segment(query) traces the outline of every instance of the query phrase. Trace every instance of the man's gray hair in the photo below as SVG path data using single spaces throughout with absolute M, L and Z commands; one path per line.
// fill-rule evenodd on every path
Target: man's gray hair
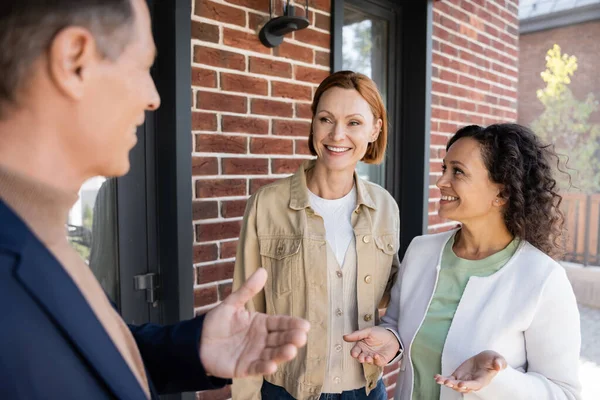
M 79 26 L 87 29 L 93 34 L 102 56 L 115 59 L 120 55 L 129 42 L 133 19 L 133 8 L 130 0 L 0 0 L 0 115 L 7 104 L 16 104 L 18 91 L 27 80 L 27 76 L 33 64 L 50 46 L 53 40 L 62 29 L 71 26 Z

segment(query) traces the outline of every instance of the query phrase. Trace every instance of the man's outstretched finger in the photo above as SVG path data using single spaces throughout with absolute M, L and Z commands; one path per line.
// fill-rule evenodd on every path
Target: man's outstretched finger
M 223 302 L 224 304 L 236 307 L 237 308 L 242 308 L 258 293 L 263 289 L 268 277 L 267 271 L 264 268 L 260 268 L 252 274 L 239 289 L 231 293 Z
M 307 341 L 307 335 L 305 331 L 297 329 L 281 332 L 272 332 L 268 334 L 267 339 L 267 347 L 271 347 L 271 348 L 288 344 L 292 344 L 298 347 L 301 347 L 305 345 Z
M 247 373 L 245 376 L 268 375 L 273 374 L 277 369 L 277 365 L 274 361 L 270 360 L 264 361 L 266 360 L 257 360 L 249 365 Z
M 303 319 L 295 317 L 280 315 L 269 315 L 267 321 L 267 328 L 269 332 L 276 331 L 299 330 L 303 330 L 307 333 L 310 329 L 310 323 Z
M 292 360 L 297 354 L 298 350 L 296 346 L 289 344 L 272 348 L 265 348 L 262 352 L 260 358 L 264 361 L 271 360 L 278 364 Z

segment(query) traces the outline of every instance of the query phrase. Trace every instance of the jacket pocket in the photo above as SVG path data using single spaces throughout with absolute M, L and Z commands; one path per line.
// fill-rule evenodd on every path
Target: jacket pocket
M 266 239 L 259 239 L 260 253 L 263 266 L 268 270 L 271 281 L 273 293 L 277 295 L 281 295 L 290 292 L 292 289 L 293 274 L 298 264 L 300 252 L 301 239 L 291 238 L 270 238 Z
M 375 243 L 378 250 L 379 270 L 379 283 L 380 287 L 385 288 L 388 282 L 394 257 L 398 250 L 396 240 L 396 234 L 388 234 L 375 237 Z

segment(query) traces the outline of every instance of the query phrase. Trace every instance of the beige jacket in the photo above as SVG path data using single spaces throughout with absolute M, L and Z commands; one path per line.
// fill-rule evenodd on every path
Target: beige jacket
M 318 399 L 324 381 L 327 365 L 329 308 L 327 286 L 327 247 L 323 219 L 315 214 L 310 205 L 305 172 L 314 166 L 314 161 L 307 161 L 292 176 L 263 187 L 248 200 L 240 236 L 234 274 L 234 290 L 258 268 L 263 267 L 267 269 L 269 277 L 264 290 L 248 305 L 248 309 L 269 314 L 286 314 L 307 319 L 311 324 L 307 345 L 301 349 L 295 359 L 279 367 L 276 372 L 265 379 L 274 384 L 283 387 L 296 399 Z M 352 222 L 356 239 L 358 327 L 362 329 L 373 326 L 379 321 L 378 307 L 385 307 L 398 270 L 399 262 L 397 254 L 399 243 L 399 211 L 396 202 L 386 190 L 375 184 L 362 180 L 355 174 L 357 205 L 352 217 Z M 234 379 L 233 399 L 261 399 L 262 378 Z M 382 369 L 364 364 L 364 372 L 367 383 L 367 393 L 376 386 Z

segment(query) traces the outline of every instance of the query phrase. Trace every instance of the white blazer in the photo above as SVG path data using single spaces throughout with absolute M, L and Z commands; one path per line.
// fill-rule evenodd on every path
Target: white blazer
M 448 376 L 464 361 L 484 350 L 493 350 L 505 357 L 508 367 L 497 375 L 488 386 L 479 391 L 464 395 L 442 386 L 440 400 L 469 399 L 494 400 L 536 400 L 581 399 L 581 387 L 578 375 L 579 358 L 581 342 L 579 314 L 574 294 L 563 267 L 548 256 L 527 242 L 522 241 L 515 253 L 505 266 L 491 276 L 470 278 L 459 303 L 448 333 L 442 354 L 442 371 L 432 371 L 432 383 L 434 372 Z M 411 400 L 414 380 L 411 358 L 411 345 L 424 319 L 437 284 L 443 247 L 457 230 L 442 233 L 415 237 L 407 250 L 391 295 L 391 301 L 381 325 L 397 333 L 402 345 L 401 365 L 394 397 L 397 400 Z

